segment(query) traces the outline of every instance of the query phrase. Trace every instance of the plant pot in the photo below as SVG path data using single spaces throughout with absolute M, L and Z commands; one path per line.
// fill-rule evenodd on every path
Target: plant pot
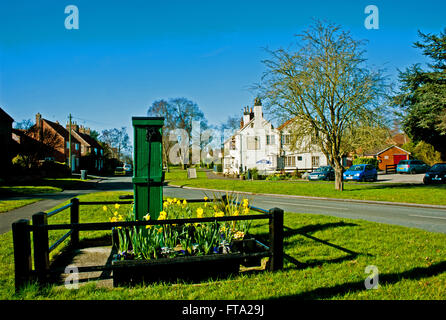
M 254 253 L 265 252 L 266 250 L 265 248 L 258 244 L 254 238 L 238 240 L 233 240 L 231 250 L 233 252 L 238 252 L 244 254 L 249 254 Z M 261 261 L 262 257 L 248 257 L 242 259 L 241 264 L 245 267 L 254 267 L 261 266 Z

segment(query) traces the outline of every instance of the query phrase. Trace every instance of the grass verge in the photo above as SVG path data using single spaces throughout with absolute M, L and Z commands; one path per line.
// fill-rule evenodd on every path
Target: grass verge
M 1 200 L 0 203 L 0 213 L 7 212 L 36 202 L 41 200 L 43 199 L 35 198 L 34 199 L 8 200 Z
M 285 252 L 303 264 L 298 268 L 293 264 L 285 261 L 285 268 L 278 272 L 247 273 L 239 276 L 192 285 L 183 283 L 170 284 L 162 283 L 130 288 L 99 288 L 94 281 L 74 290 L 69 290 L 63 287 L 50 286 L 42 289 L 31 286 L 18 295 L 14 293 L 14 275 L 12 238 L 11 231 L 0 236 L 0 299 L 98 299 L 102 300 L 115 299 L 154 299 L 165 300 L 188 299 L 242 300 L 247 299 L 443 299 L 446 295 L 446 234 L 425 232 L 421 230 L 364 221 L 300 213 L 285 213 L 285 237 L 284 244 Z M 107 221 L 108 218 L 100 206 L 80 206 L 80 222 Z M 364 283 L 367 276 L 364 269 L 370 265 L 377 266 L 379 273 L 379 289 L 366 291 Z M 120 192 L 104 192 L 81 196 L 81 200 L 114 201 L 118 199 Z M 259 221 L 251 231 L 260 239 L 266 239 L 268 230 L 267 221 Z M 81 232 L 81 240 L 102 237 L 111 232 Z M 57 223 L 69 220 L 69 212 L 50 217 L 50 223 Z M 50 240 L 51 244 L 58 237 L 51 231 Z
M 212 189 L 258 193 L 278 194 L 349 199 L 398 202 L 411 203 L 441 205 L 446 205 L 446 185 L 399 184 L 381 183 L 369 183 L 345 182 L 344 185 L 345 190 L 341 192 L 334 190 L 334 182 L 317 181 L 298 181 L 294 182 L 284 181 L 272 181 L 256 180 L 250 181 L 240 180 L 208 179 L 204 172 L 197 171 L 197 179 L 187 179 L 187 172 L 177 168 L 172 168 L 170 173 L 166 173 L 166 180 L 172 185 Z

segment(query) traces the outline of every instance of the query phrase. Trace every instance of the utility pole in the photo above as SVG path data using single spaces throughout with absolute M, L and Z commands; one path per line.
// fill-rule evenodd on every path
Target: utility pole
M 71 132 L 72 120 L 72 116 L 70 112 L 69 117 L 69 149 L 68 147 L 69 151 L 69 167 L 72 172 L 72 164 L 71 153 L 72 155 L 71 150 Z

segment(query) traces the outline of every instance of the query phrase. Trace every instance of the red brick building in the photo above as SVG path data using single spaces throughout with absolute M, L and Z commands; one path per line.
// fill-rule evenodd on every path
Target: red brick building
M 398 164 L 399 161 L 404 160 L 409 160 L 410 155 L 411 153 L 395 145 L 393 145 L 386 148 L 375 153 L 366 154 L 365 156 L 369 156 L 368 157 L 372 156 L 379 160 L 379 169 L 382 170 L 386 170 L 386 165 L 391 165 Z

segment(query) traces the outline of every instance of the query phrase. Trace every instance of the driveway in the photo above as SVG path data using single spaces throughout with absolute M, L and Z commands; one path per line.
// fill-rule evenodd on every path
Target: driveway
M 423 173 L 421 174 L 379 174 L 378 177 L 378 182 L 391 183 L 408 183 L 419 184 L 423 184 L 423 178 L 425 174 Z

